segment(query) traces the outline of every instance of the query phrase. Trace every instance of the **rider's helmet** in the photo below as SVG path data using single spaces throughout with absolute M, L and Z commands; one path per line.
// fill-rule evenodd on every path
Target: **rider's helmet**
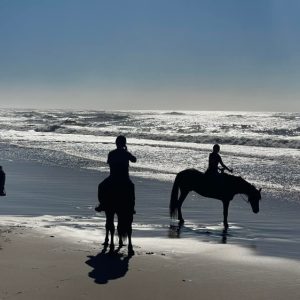
M 215 144 L 213 147 L 213 151 L 215 152 L 219 152 L 220 150 L 220 148 L 219 144 Z
M 122 148 L 126 147 L 126 137 L 122 135 L 119 135 L 116 139 L 116 144 L 118 148 Z

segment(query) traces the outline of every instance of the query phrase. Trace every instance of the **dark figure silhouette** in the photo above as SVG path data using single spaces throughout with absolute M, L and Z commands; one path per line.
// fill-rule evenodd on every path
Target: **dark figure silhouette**
M 229 204 L 230 202 L 236 194 L 243 194 L 247 195 L 253 211 L 255 213 L 259 213 L 259 201 L 261 198 L 261 189 L 257 190 L 256 188 L 241 177 L 225 174 L 218 175 L 223 179 L 221 180 L 215 180 L 215 176 L 209 176 L 195 169 L 187 169 L 178 173 L 175 179 L 172 190 L 170 204 L 170 216 L 173 217 L 177 215 L 181 226 L 184 222 L 182 215 L 181 208 L 184 201 L 190 191 L 194 191 L 205 197 L 215 198 L 221 200 L 223 204 L 223 218 L 224 229 L 228 230 L 228 220 L 227 222 Z M 180 189 L 180 195 L 178 199 L 178 192 Z
M 216 143 L 213 147 L 213 151 L 209 156 L 209 164 L 208 168 L 206 172 L 207 175 L 216 175 L 220 174 L 219 171 L 224 172 L 222 171 L 227 170 L 232 173 L 233 171 L 233 170 L 228 168 L 223 162 L 220 155 L 219 156 L 220 146 L 217 144 Z M 219 168 L 219 163 L 222 167 L 223 168 Z
M 0 196 L 6 196 L 5 187 L 6 174 L 5 173 L 3 170 L 2 166 L 0 166 Z
M 115 231 L 114 220 L 114 215 L 116 214 L 118 218 L 118 225 L 117 227 L 119 239 L 119 246 L 123 246 L 123 240 L 128 237 L 128 249 L 129 253 L 133 253 L 132 240 L 131 242 L 132 230 L 132 225 L 135 202 L 135 198 L 134 185 L 129 177 L 129 162 L 136 162 L 136 157 L 127 151 L 126 140 L 125 136 L 117 136 L 116 143 L 117 148 L 109 153 L 107 162 L 110 167 L 110 176 L 98 185 L 98 198 L 100 205 L 95 209 L 98 211 L 104 211 L 106 215 L 106 235 L 104 245 L 108 245 L 109 241 L 109 233 L 111 237 L 110 246 L 112 251 L 114 247 L 114 235 Z

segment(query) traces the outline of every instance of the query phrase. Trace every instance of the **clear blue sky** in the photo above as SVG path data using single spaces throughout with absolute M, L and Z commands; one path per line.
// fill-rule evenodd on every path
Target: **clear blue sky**
M 300 111 L 300 1 L 294 0 L 107 0 L 0 0 L 0 107 L 56 108 L 127 109 L 212 110 L 241 110 Z

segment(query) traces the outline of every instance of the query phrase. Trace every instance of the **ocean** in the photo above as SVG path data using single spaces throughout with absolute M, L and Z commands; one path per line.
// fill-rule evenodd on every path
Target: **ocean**
M 291 198 L 297 201 L 296 195 L 299 191 L 300 174 L 299 170 L 300 142 L 300 113 L 230 112 L 176 112 L 154 111 L 105 112 L 89 111 L 70 111 L 53 110 L 49 111 L 9 110 L 0 110 L 0 140 L 3 145 L 10 146 L 14 149 L 22 148 L 26 159 L 43 162 L 48 161 L 60 165 L 101 170 L 107 170 L 106 160 L 108 152 L 115 147 L 114 142 L 117 135 L 122 134 L 126 136 L 128 141 L 128 149 L 138 158 L 138 162 L 131 167 L 131 174 L 151 178 L 159 178 L 163 180 L 173 180 L 174 174 L 186 168 L 194 168 L 205 171 L 207 167 L 209 153 L 212 149 L 213 144 L 217 143 L 221 145 L 221 153 L 224 163 L 234 169 L 234 174 L 242 176 L 260 187 L 291 193 Z M 13 150 L 8 153 L 1 154 L 13 157 L 19 151 Z
M 108 152 L 115 148 L 115 138 L 120 134 L 127 136 L 128 150 L 137 157 L 137 163 L 130 166 L 130 173 L 135 182 L 137 191 L 139 193 L 139 178 L 156 181 L 171 187 L 176 174 L 185 168 L 195 168 L 204 172 L 208 164 L 208 156 L 214 144 L 218 143 L 221 147 L 220 153 L 225 164 L 232 169 L 234 175 L 241 176 L 262 190 L 262 208 L 259 218 L 252 216 L 248 207 L 249 215 L 246 222 L 240 222 L 240 213 L 248 204 L 240 197 L 230 213 L 238 223 L 231 223 L 232 232 L 241 232 L 242 225 L 247 229 L 247 236 L 253 243 L 253 238 L 292 241 L 291 256 L 299 256 L 295 247 L 300 245 L 300 222 L 298 218 L 300 210 L 300 113 L 270 112 L 222 112 L 188 111 L 77 111 L 55 110 L 0 110 L 0 162 L 5 166 L 5 161 L 19 160 L 36 162 L 42 165 L 62 167 L 72 169 L 92 170 L 107 173 L 108 169 L 106 162 Z M 217 240 L 221 226 L 216 220 L 221 221 L 221 207 L 219 201 L 205 202 L 202 207 L 196 195 L 192 194 L 184 209 L 187 224 L 183 232 L 207 239 L 207 232 L 210 241 L 217 229 Z M 157 219 L 149 216 L 149 204 L 141 197 L 138 201 L 142 212 L 135 217 L 136 227 L 147 226 L 166 228 L 168 224 L 168 203 L 154 199 L 151 205 L 151 216 L 158 215 Z M 64 206 L 61 213 L 51 210 L 53 203 L 35 203 L 34 213 L 27 210 L 25 205 L 17 214 L 28 216 L 55 215 L 83 217 L 90 220 L 94 218 L 94 212 L 91 208 L 92 204 L 83 205 L 79 203 Z M 0 212 L 4 215 L 12 215 L 16 210 L 16 205 L 12 210 L 8 203 Z M 238 241 L 243 235 L 231 233 Z M 284 230 L 279 233 L 273 230 L 277 226 Z M 268 215 L 265 211 L 271 211 L 275 217 Z M 214 216 L 214 210 L 218 210 L 218 215 Z M 287 219 L 290 225 L 283 224 Z

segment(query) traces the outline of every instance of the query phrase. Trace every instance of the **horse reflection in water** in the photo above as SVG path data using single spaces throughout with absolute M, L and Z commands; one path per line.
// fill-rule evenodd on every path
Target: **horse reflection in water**
M 244 194 L 248 196 L 248 202 L 250 202 L 253 212 L 258 214 L 259 210 L 259 201 L 261 198 L 261 189 L 257 189 L 243 178 L 226 174 L 221 174 L 213 176 L 206 174 L 194 169 L 186 169 L 177 174 L 172 188 L 170 204 L 169 206 L 171 218 L 177 216 L 179 221 L 179 225 L 183 225 L 184 221 L 181 209 L 184 201 L 190 191 L 194 191 L 203 196 L 221 200 L 223 204 L 223 218 L 224 230 L 227 231 L 228 227 L 228 210 L 230 202 L 236 194 Z M 180 190 L 180 195 L 178 196 Z
M 134 185 L 129 178 L 121 178 L 123 179 L 114 178 L 110 176 L 98 185 L 98 197 L 100 205 L 96 211 L 104 211 L 106 215 L 106 234 L 104 244 L 104 246 L 109 246 L 109 236 L 110 238 L 110 250 L 114 251 L 114 237 L 115 231 L 114 218 L 117 214 L 118 222 L 117 229 L 119 240 L 119 247 L 123 247 L 125 239 L 128 239 L 128 254 L 133 255 L 134 253 L 131 239 L 132 233 L 132 226 L 134 210 L 135 200 Z

